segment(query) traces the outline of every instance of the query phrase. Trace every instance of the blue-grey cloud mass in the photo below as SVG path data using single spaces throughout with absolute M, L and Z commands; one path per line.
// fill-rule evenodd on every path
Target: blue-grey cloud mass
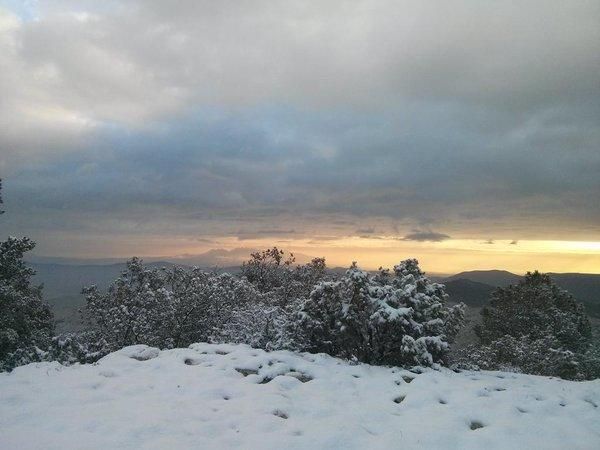
M 9 1 L 0 14 L 0 174 L 4 180 L 5 215 L 3 225 L 10 233 L 27 232 L 38 238 L 60 231 L 83 235 L 169 234 L 199 237 L 213 235 L 286 237 L 319 234 L 394 234 L 411 239 L 411 230 L 435 229 L 430 238 L 435 241 L 448 237 L 561 238 L 566 235 L 600 241 L 600 84 L 600 5 L 597 1 L 451 2 L 381 1 L 317 1 L 273 3 L 259 0 L 235 2 L 190 1 L 30 2 L 20 7 Z

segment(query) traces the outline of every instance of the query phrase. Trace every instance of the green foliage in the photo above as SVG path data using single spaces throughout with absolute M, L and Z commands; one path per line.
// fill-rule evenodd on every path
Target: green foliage
M 517 285 L 497 289 L 492 295 L 490 306 L 482 309 L 483 323 L 476 331 L 483 343 L 488 343 L 503 336 L 508 335 L 515 337 L 527 336 L 533 340 L 544 338 L 551 336 L 555 338 L 562 348 L 575 352 L 583 351 L 588 347 L 591 337 L 591 326 L 583 306 L 579 303 L 566 291 L 561 289 L 552 282 L 550 276 L 536 272 L 526 274 L 526 278 Z
M 537 271 L 526 275 L 524 280 L 517 285 L 497 289 L 492 295 L 489 307 L 482 310 L 483 323 L 475 329 L 482 345 L 476 349 L 470 349 L 470 361 L 480 368 L 510 368 L 523 372 L 541 375 L 553 375 L 571 379 L 589 378 L 595 364 L 593 356 L 587 357 L 592 335 L 590 322 L 583 306 L 574 299 L 568 292 L 557 287 L 548 276 Z
M 176 266 L 170 269 L 147 269 L 139 258 L 134 258 L 127 263 L 127 268 L 106 292 L 102 292 L 95 286 L 86 287 L 83 291 L 86 297 L 84 316 L 92 333 L 90 337 L 101 340 L 103 344 L 94 344 L 93 348 L 100 347 L 113 351 L 129 345 L 144 344 L 162 348 L 184 347 L 196 342 L 209 341 L 229 322 L 237 311 L 251 301 L 258 302 L 262 296 L 253 285 L 232 275 L 205 272 L 197 268 L 188 269 Z
M 162 332 L 169 307 L 168 300 L 168 293 L 164 286 L 164 280 L 156 270 L 146 269 L 139 258 L 134 258 L 127 263 L 127 270 L 111 285 L 106 293 L 102 293 L 95 285 L 82 289 L 86 299 L 85 317 L 91 330 L 99 334 L 108 344 L 110 348 L 115 350 L 130 345 L 141 343 L 156 346 L 162 346 L 164 337 Z
M 386 270 L 381 270 L 376 276 L 371 276 L 354 265 L 348 270 L 345 277 L 336 282 L 322 282 L 316 286 L 300 311 L 301 323 L 307 342 L 307 351 L 324 352 L 373 364 L 410 365 L 431 365 L 445 362 L 450 342 L 461 326 L 464 316 L 464 305 L 448 309 L 444 304 L 446 297 L 443 285 L 431 282 L 418 267 L 418 261 L 410 259 L 402 262 L 394 268 L 393 276 Z
M 248 281 L 256 286 L 262 293 L 269 292 L 281 287 L 286 277 L 287 273 L 291 270 L 292 266 L 295 261 L 295 257 L 292 253 L 286 258 L 283 250 L 280 250 L 276 247 L 264 251 L 252 253 L 250 259 L 244 262 L 242 268 L 242 274 Z
M 314 258 L 306 265 L 295 265 L 295 258 L 292 253 L 286 257 L 285 252 L 274 247 L 263 251 L 252 253 L 250 259 L 244 262 L 242 268 L 242 275 L 262 293 L 270 296 L 273 302 L 283 306 L 300 298 L 307 298 L 315 285 L 326 278 L 326 264 L 324 258 Z
M 34 271 L 25 265 L 23 258 L 23 254 L 33 249 L 35 245 L 30 239 L 9 237 L 6 241 L 0 243 L 0 370 L 10 370 L 18 365 L 41 360 L 45 357 L 45 351 L 49 347 L 54 331 L 52 314 L 48 305 L 42 301 L 41 287 L 31 285 L 31 281 Z

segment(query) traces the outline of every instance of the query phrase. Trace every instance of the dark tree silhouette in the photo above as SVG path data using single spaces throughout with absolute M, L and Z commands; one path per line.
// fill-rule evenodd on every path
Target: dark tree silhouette
M 42 299 L 42 287 L 31 285 L 31 278 L 35 272 L 23 262 L 23 254 L 35 248 L 35 243 L 26 237 L 21 238 L 9 237 L 6 241 L 0 242 L 0 370 L 10 370 L 17 366 L 45 358 L 47 351 L 50 346 L 54 331 L 52 313 L 49 307 Z

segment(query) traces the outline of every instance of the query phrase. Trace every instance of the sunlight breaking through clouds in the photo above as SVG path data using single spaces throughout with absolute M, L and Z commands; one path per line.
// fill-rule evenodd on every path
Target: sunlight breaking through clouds
M 544 253 L 582 255 L 578 267 L 597 271 L 597 243 L 600 239 L 600 173 L 597 75 L 600 71 L 600 11 L 595 2 L 526 2 L 494 4 L 369 1 L 302 2 L 278 6 L 269 1 L 239 2 L 181 1 L 175 8 L 161 1 L 62 2 L 6 2 L 0 9 L 0 168 L 5 187 L 7 232 L 27 233 L 39 242 L 39 254 L 90 255 L 97 246 L 140 252 L 166 237 L 178 240 L 243 237 L 246 243 L 259 236 L 267 241 L 310 242 L 327 250 L 336 241 L 351 245 L 356 230 L 370 230 L 359 234 L 391 249 L 400 247 L 415 251 L 471 250 L 492 255 Z M 452 264 L 442 252 L 436 265 Z

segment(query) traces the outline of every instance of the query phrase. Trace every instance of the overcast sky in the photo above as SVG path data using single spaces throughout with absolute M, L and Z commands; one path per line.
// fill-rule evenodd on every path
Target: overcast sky
M 312 256 L 326 255 L 341 265 L 354 259 L 373 265 L 408 256 L 423 257 L 434 272 L 488 265 L 522 271 L 534 264 L 548 270 L 600 271 L 600 1 L 287 1 L 0 1 L 0 175 L 4 180 L 5 215 L 1 219 L 2 234 L 26 234 L 38 241 L 37 255 L 74 257 L 187 256 L 207 252 L 232 254 L 272 243 Z

